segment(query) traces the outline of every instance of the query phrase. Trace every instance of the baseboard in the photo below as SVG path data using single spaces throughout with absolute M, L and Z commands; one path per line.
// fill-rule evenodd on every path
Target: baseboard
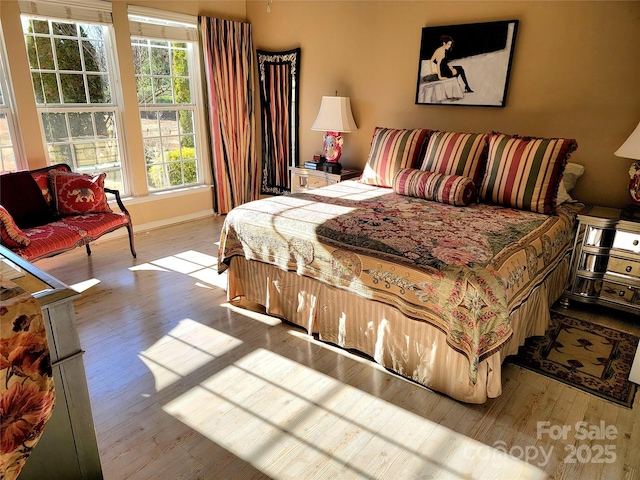
M 215 213 L 211 210 L 203 210 L 195 213 L 173 217 L 161 220 L 138 225 L 134 224 L 133 229 L 135 235 L 148 231 L 169 226 L 200 219 L 215 216 Z M 126 228 L 121 228 L 100 237 L 96 242 L 129 236 Z

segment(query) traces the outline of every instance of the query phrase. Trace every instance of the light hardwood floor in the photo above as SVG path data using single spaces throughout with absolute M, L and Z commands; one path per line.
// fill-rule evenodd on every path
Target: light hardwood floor
M 526 478 L 607 479 L 640 478 L 639 394 L 631 411 L 507 363 L 503 367 L 503 395 L 482 405 L 466 405 L 397 377 L 365 359 L 318 342 L 295 327 L 259 313 L 259 308 L 245 309 L 227 304 L 224 290 L 225 278 L 216 274 L 217 243 L 223 218 L 214 217 L 136 234 L 137 259 L 131 258 L 125 237 L 95 242 L 91 258 L 81 249 L 37 262 L 37 266 L 83 293 L 75 304 L 102 464 L 106 479 L 229 479 L 260 478 L 288 479 L 363 478 L 486 478 L 505 479 Z M 571 308 L 574 315 L 609 322 L 639 334 L 638 318 L 591 307 Z M 590 426 L 616 426 L 615 439 L 582 440 L 576 436 L 575 426 L 580 420 Z M 549 422 L 549 427 L 571 427 L 564 440 L 538 431 L 538 422 Z M 607 450 L 611 463 L 590 461 L 600 450 Z M 572 447 L 579 454 L 575 463 L 564 463 Z

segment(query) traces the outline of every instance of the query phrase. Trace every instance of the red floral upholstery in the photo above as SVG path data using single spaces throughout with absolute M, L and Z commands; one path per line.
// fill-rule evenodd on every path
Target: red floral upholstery
M 29 238 L 30 242 L 27 247 L 12 250 L 16 253 L 29 261 L 63 252 L 90 242 L 104 234 L 126 225 L 130 222 L 127 215 L 121 213 L 99 213 L 65 217 L 41 227 L 36 227 L 24 230 L 24 234 Z

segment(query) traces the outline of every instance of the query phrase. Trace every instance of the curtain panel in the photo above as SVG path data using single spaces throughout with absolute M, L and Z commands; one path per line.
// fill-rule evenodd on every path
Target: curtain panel
M 209 104 L 208 121 L 210 132 L 212 170 L 215 189 L 214 198 L 214 210 L 220 214 L 225 214 L 238 205 L 254 200 L 259 197 L 260 178 L 255 149 L 255 117 L 253 97 L 254 91 L 254 68 L 251 24 L 200 16 L 199 23 L 203 53 L 207 95 Z

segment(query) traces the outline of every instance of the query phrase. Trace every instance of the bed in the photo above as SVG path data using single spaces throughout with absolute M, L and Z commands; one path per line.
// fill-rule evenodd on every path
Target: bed
M 228 299 L 242 296 L 265 307 L 266 312 L 297 324 L 327 342 L 365 353 L 390 370 L 466 403 L 482 403 L 501 394 L 501 365 L 506 356 L 514 354 L 527 336 L 543 334 L 549 320 L 549 307 L 564 291 L 573 240 L 577 207 L 571 204 L 555 205 L 558 186 L 568 155 L 576 146 L 563 140 L 562 160 L 544 175 L 554 177 L 542 202 L 535 194 L 524 204 L 500 198 L 507 194 L 486 178 L 497 171 L 523 170 L 522 158 L 510 166 L 502 164 L 490 150 L 502 141 L 530 142 L 535 140 L 509 136 L 468 134 L 376 128 L 366 169 L 360 181 L 347 181 L 305 193 L 263 199 L 236 207 L 226 217 L 220 240 L 219 271 L 228 271 Z M 458 154 L 433 153 L 434 144 L 457 145 Z M 433 163 L 445 156 L 448 162 Z

